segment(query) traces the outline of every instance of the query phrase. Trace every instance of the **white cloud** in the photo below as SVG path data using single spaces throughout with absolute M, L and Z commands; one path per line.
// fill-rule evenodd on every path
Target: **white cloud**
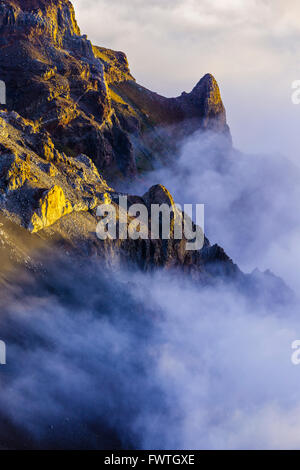
M 297 306 L 295 313 L 284 306 L 281 310 L 275 303 L 268 310 L 253 298 L 251 303 L 231 286 L 200 287 L 166 273 L 116 272 L 103 273 L 103 265 L 96 262 L 80 263 L 80 270 L 73 260 L 64 260 L 53 260 L 51 283 L 38 280 L 38 295 L 34 295 L 37 280 L 28 275 L 24 289 L 10 285 L 1 296 L 1 335 L 11 331 L 7 342 L 10 352 L 9 373 L 2 377 L 0 400 L 0 416 L 4 414 L 20 429 L 24 429 L 30 443 L 31 438 L 43 448 L 106 448 L 112 445 L 111 431 L 115 430 L 125 448 L 160 449 L 300 449 L 300 433 L 299 368 L 291 363 L 291 344 L 298 336 L 300 325 Z M 0 437 L 5 443 L 10 434 L 5 421 L 0 427 Z M 59 295 L 63 287 L 68 297 Z

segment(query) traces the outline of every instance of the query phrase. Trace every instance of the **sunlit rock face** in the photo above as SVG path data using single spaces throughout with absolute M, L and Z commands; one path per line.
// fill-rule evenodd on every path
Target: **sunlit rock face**
M 105 63 L 95 56 L 93 47 L 86 36 L 82 36 L 76 22 L 73 7 L 69 1 L 10 1 L 0 4 L 0 14 L 1 50 L 0 55 L 1 65 L 0 74 L 7 86 L 7 107 L 34 121 L 42 129 L 46 130 L 50 133 L 54 143 L 63 151 L 73 157 L 82 152 L 91 157 L 99 169 L 111 175 L 135 176 L 135 164 L 130 138 L 122 128 L 111 106 L 111 99 L 104 72 Z M 120 61 L 124 62 L 125 58 L 120 56 Z
M 7 105 L 9 110 L 14 110 L 49 132 L 54 143 L 60 150 L 72 156 L 83 153 L 89 156 L 105 176 L 116 180 L 125 177 L 135 177 L 138 171 L 150 169 L 158 162 L 163 164 L 176 150 L 181 138 L 199 129 L 210 129 L 229 136 L 225 113 L 217 83 L 211 75 L 205 75 L 191 93 L 184 93 L 178 98 L 164 98 L 136 84 L 130 70 L 125 54 L 91 44 L 86 35 L 82 35 L 76 21 L 72 3 L 64 0 L 10 0 L 0 3 L 0 77 L 7 84 Z
M 48 132 L 40 130 L 32 121 L 26 120 L 15 112 L 0 111 L 0 144 L 1 148 L 0 169 L 1 174 L 0 185 L 1 190 L 0 207 L 17 223 L 33 231 L 37 231 L 52 224 L 61 217 L 73 211 L 86 211 L 96 206 L 103 198 L 103 194 L 112 190 L 101 176 L 91 159 L 85 155 L 81 154 L 71 158 L 56 149 Z
M 38 206 L 36 211 L 34 211 L 29 224 L 29 230 L 32 232 L 36 232 L 44 228 L 53 224 L 62 217 L 72 212 L 72 206 L 70 202 L 66 200 L 63 190 L 58 186 L 54 185 L 51 189 L 46 191 L 41 197 L 38 202 Z
M 10 1 L 2 1 L 0 7 L 1 19 L 0 24 L 4 31 L 10 30 L 10 32 L 21 35 L 26 34 L 36 38 L 41 35 L 50 37 L 53 42 L 59 46 L 63 46 L 63 41 L 75 35 L 80 35 L 80 31 L 75 18 L 75 13 L 72 5 L 69 1 L 61 0 L 49 0 L 45 1 L 33 0 L 14 0 Z
M 10 227 L 10 234 L 2 228 L 2 240 L 9 241 L 5 245 L 8 255 L 19 260 L 24 246 L 28 244 L 24 231 L 32 234 L 33 240 L 37 244 L 37 238 L 62 247 L 75 255 L 92 256 L 99 256 L 109 264 L 134 264 L 146 270 L 158 267 L 168 269 L 178 269 L 203 282 L 209 282 L 213 279 L 207 266 L 219 261 L 226 265 L 230 276 L 239 275 L 239 270 L 223 252 L 221 258 L 218 251 L 205 239 L 203 250 L 193 251 L 186 251 L 186 237 L 178 240 L 174 235 L 174 218 L 170 226 L 170 239 L 151 239 L 151 204 L 166 204 L 174 209 L 175 216 L 182 224 L 182 214 L 175 206 L 172 196 L 163 185 L 155 185 L 141 197 L 127 194 L 128 200 L 127 210 L 135 203 L 143 204 L 148 210 L 148 219 L 144 228 L 150 234 L 147 239 L 99 240 L 96 235 L 96 228 L 98 223 L 97 208 L 101 203 L 111 204 L 115 207 L 117 228 L 119 230 L 119 196 L 125 196 L 110 187 L 89 156 L 82 154 L 72 157 L 57 149 L 49 132 L 40 128 L 35 122 L 24 118 L 14 111 L 1 110 L 0 115 L 0 212 L 4 227 Z M 21 233 L 22 244 L 14 243 L 10 244 L 11 232 Z M 127 227 L 133 218 L 127 215 Z

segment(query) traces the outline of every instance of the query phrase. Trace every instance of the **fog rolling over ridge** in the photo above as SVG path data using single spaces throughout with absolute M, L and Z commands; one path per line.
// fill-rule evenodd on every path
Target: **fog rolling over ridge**
M 182 143 L 178 159 L 169 168 L 160 168 L 146 176 L 141 183 L 136 185 L 135 192 L 140 192 L 150 185 L 160 181 L 169 189 L 178 204 L 205 204 L 205 228 L 206 234 L 212 243 L 218 242 L 244 271 L 249 272 L 257 268 L 264 271 L 270 269 L 277 275 L 281 276 L 295 291 L 299 293 L 299 260 L 300 254 L 298 244 L 300 229 L 299 211 L 300 191 L 300 167 L 279 154 L 246 154 L 235 149 L 228 149 L 227 140 L 208 132 L 198 131 L 188 138 Z
M 291 342 L 296 338 L 300 325 L 297 305 L 271 305 L 270 310 L 240 294 L 233 285 L 220 283 L 212 287 L 200 287 L 177 276 L 160 272 L 143 274 L 135 270 L 117 272 L 105 271 L 99 261 L 80 263 L 63 257 L 54 260 L 47 273 L 41 276 L 21 275 L 20 280 L 1 293 L 1 333 L 8 346 L 7 366 L 1 372 L 0 421 L 0 440 L 2 448 L 131 448 L 164 449 L 299 448 L 299 421 L 300 405 L 297 390 L 299 369 L 291 363 Z
M 299 301 L 278 303 L 275 297 L 264 302 L 264 279 L 261 280 L 261 294 L 242 294 L 238 286 L 224 279 L 206 287 L 181 276 L 162 271 L 144 273 L 135 269 L 106 270 L 101 260 L 77 260 L 64 255 L 52 260 L 44 273 L 31 274 L 17 271 L 8 276 L 1 288 L 1 337 L 7 344 L 7 365 L 1 371 L 0 422 L 0 440 L 2 448 L 121 449 L 271 449 L 300 448 L 300 402 L 297 394 L 300 369 L 291 363 L 291 344 L 300 334 Z M 284 280 L 297 288 L 297 267 L 290 242 L 298 234 L 297 216 L 289 204 L 297 202 L 297 172 L 282 159 L 263 156 L 247 156 L 235 151 L 224 153 L 223 142 L 209 134 L 197 133 L 183 143 L 179 159 L 170 170 L 160 169 L 145 177 L 144 185 L 161 181 L 171 189 L 177 202 L 206 202 L 206 232 L 222 242 L 237 261 L 260 266 L 271 248 L 279 258 L 282 238 L 287 240 L 285 247 L 289 257 L 277 261 L 289 268 Z M 137 184 L 136 191 L 142 195 L 142 184 Z

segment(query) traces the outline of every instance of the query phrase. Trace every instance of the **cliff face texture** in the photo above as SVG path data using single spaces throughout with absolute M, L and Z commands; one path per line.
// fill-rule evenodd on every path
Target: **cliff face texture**
M 13 0 L 0 2 L 0 49 L 1 79 L 7 83 L 7 105 L 9 110 L 14 110 L 26 118 L 33 120 L 40 129 L 48 131 L 58 149 L 73 156 L 83 152 L 91 157 L 99 170 L 107 176 L 134 176 L 137 171 L 137 160 L 143 166 L 143 158 L 151 168 L 151 160 L 156 158 L 157 150 L 156 139 L 147 137 L 154 128 L 160 127 L 161 153 L 173 147 L 174 129 L 178 138 L 178 132 L 186 134 L 200 128 L 208 128 L 228 134 L 225 111 L 217 84 L 211 75 L 204 76 L 192 91 L 173 99 L 164 98 L 136 84 L 130 72 L 125 54 L 92 45 L 85 35 L 81 35 L 71 3 L 65 0 Z
M 230 276 L 239 274 L 239 270 L 218 246 L 211 247 L 207 239 L 203 250 L 192 252 L 185 251 L 186 240 L 175 241 L 171 233 L 170 240 L 132 240 L 100 242 L 94 234 L 97 223 L 96 206 L 105 200 L 117 204 L 118 194 L 111 186 L 120 180 L 135 178 L 139 172 L 153 168 L 157 162 L 164 164 L 171 151 L 175 153 L 182 138 L 199 129 L 207 129 L 226 136 L 230 146 L 230 136 L 224 108 L 217 83 L 211 75 L 205 75 L 190 93 L 184 93 L 176 98 L 165 98 L 137 84 L 131 74 L 125 54 L 94 45 L 80 32 L 71 3 L 65 0 L 8 0 L 0 2 L 0 79 L 6 82 L 7 102 L 0 112 L 0 207 L 3 220 L 3 240 L 9 239 L 5 228 L 14 224 L 21 231 L 31 232 L 36 239 L 57 242 L 71 249 L 75 248 L 84 254 L 100 254 L 108 258 L 131 260 L 145 268 L 152 266 L 178 267 L 193 273 L 196 277 L 206 279 L 214 275 L 209 267 L 218 262 Z M 165 188 L 158 185 L 143 197 L 129 196 L 129 202 L 173 203 Z M 12 249 L 12 257 L 19 251 Z

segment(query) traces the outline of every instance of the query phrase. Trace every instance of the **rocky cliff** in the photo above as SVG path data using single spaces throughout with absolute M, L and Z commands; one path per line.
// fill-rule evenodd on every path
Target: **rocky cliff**
M 138 169 L 143 169 L 143 155 L 151 168 L 151 159 L 157 159 L 157 134 L 160 138 L 161 156 L 174 149 L 174 129 L 179 140 L 178 130 L 186 135 L 200 128 L 209 128 L 229 135 L 224 108 L 217 83 L 211 75 L 204 76 L 192 91 L 173 99 L 164 98 L 136 84 L 130 72 L 125 54 L 100 47 L 93 46 L 86 35 L 81 35 L 71 3 L 65 0 L 9 0 L 0 2 L 0 74 L 7 86 L 7 105 L 9 110 L 14 110 L 37 124 L 40 130 L 47 130 L 57 148 L 72 156 L 83 153 L 91 157 L 98 169 L 108 177 L 135 176 L 139 161 Z M 147 138 L 155 127 L 155 137 Z
M 38 239 L 60 244 L 68 250 L 74 249 L 83 254 L 100 254 L 107 259 L 132 261 L 147 269 L 153 266 L 173 267 L 193 273 L 194 277 L 208 280 L 217 273 L 210 268 L 217 262 L 230 277 L 242 274 L 220 247 L 211 247 L 207 239 L 202 250 L 193 252 L 186 251 L 186 240 L 175 240 L 171 233 L 170 240 L 124 240 L 101 242 L 94 236 L 97 223 L 96 206 L 105 200 L 117 204 L 118 194 L 111 186 L 123 178 L 134 178 L 140 171 L 151 168 L 155 161 L 165 163 L 164 158 L 171 150 L 175 152 L 181 138 L 199 129 L 208 130 L 226 135 L 230 146 L 230 135 L 226 120 L 226 115 L 217 83 L 211 75 L 205 75 L 190 93 L 184 93 L 176 98 L 165 98 L 137 84 L 131 74 L 125 54 L 92 45 L 85 35 L 81 35 L 71 3 L 66 0 L 9 0 L 0 2 L 0 79 L 5 81 L 7 89 L 7 104 L 0 113 L 0 208 L 4 226 L 15 224 L 16 230 L 25 230 Z M 173 204 L 172 199 L 165 188 L 159 185 L 142 197 L 128 195 L 129 203 L 144 202 Z M 3 228 L 3 240 L 8 240 L 8 236 Z M 17 250 L 12 250 L 13 259 Z

